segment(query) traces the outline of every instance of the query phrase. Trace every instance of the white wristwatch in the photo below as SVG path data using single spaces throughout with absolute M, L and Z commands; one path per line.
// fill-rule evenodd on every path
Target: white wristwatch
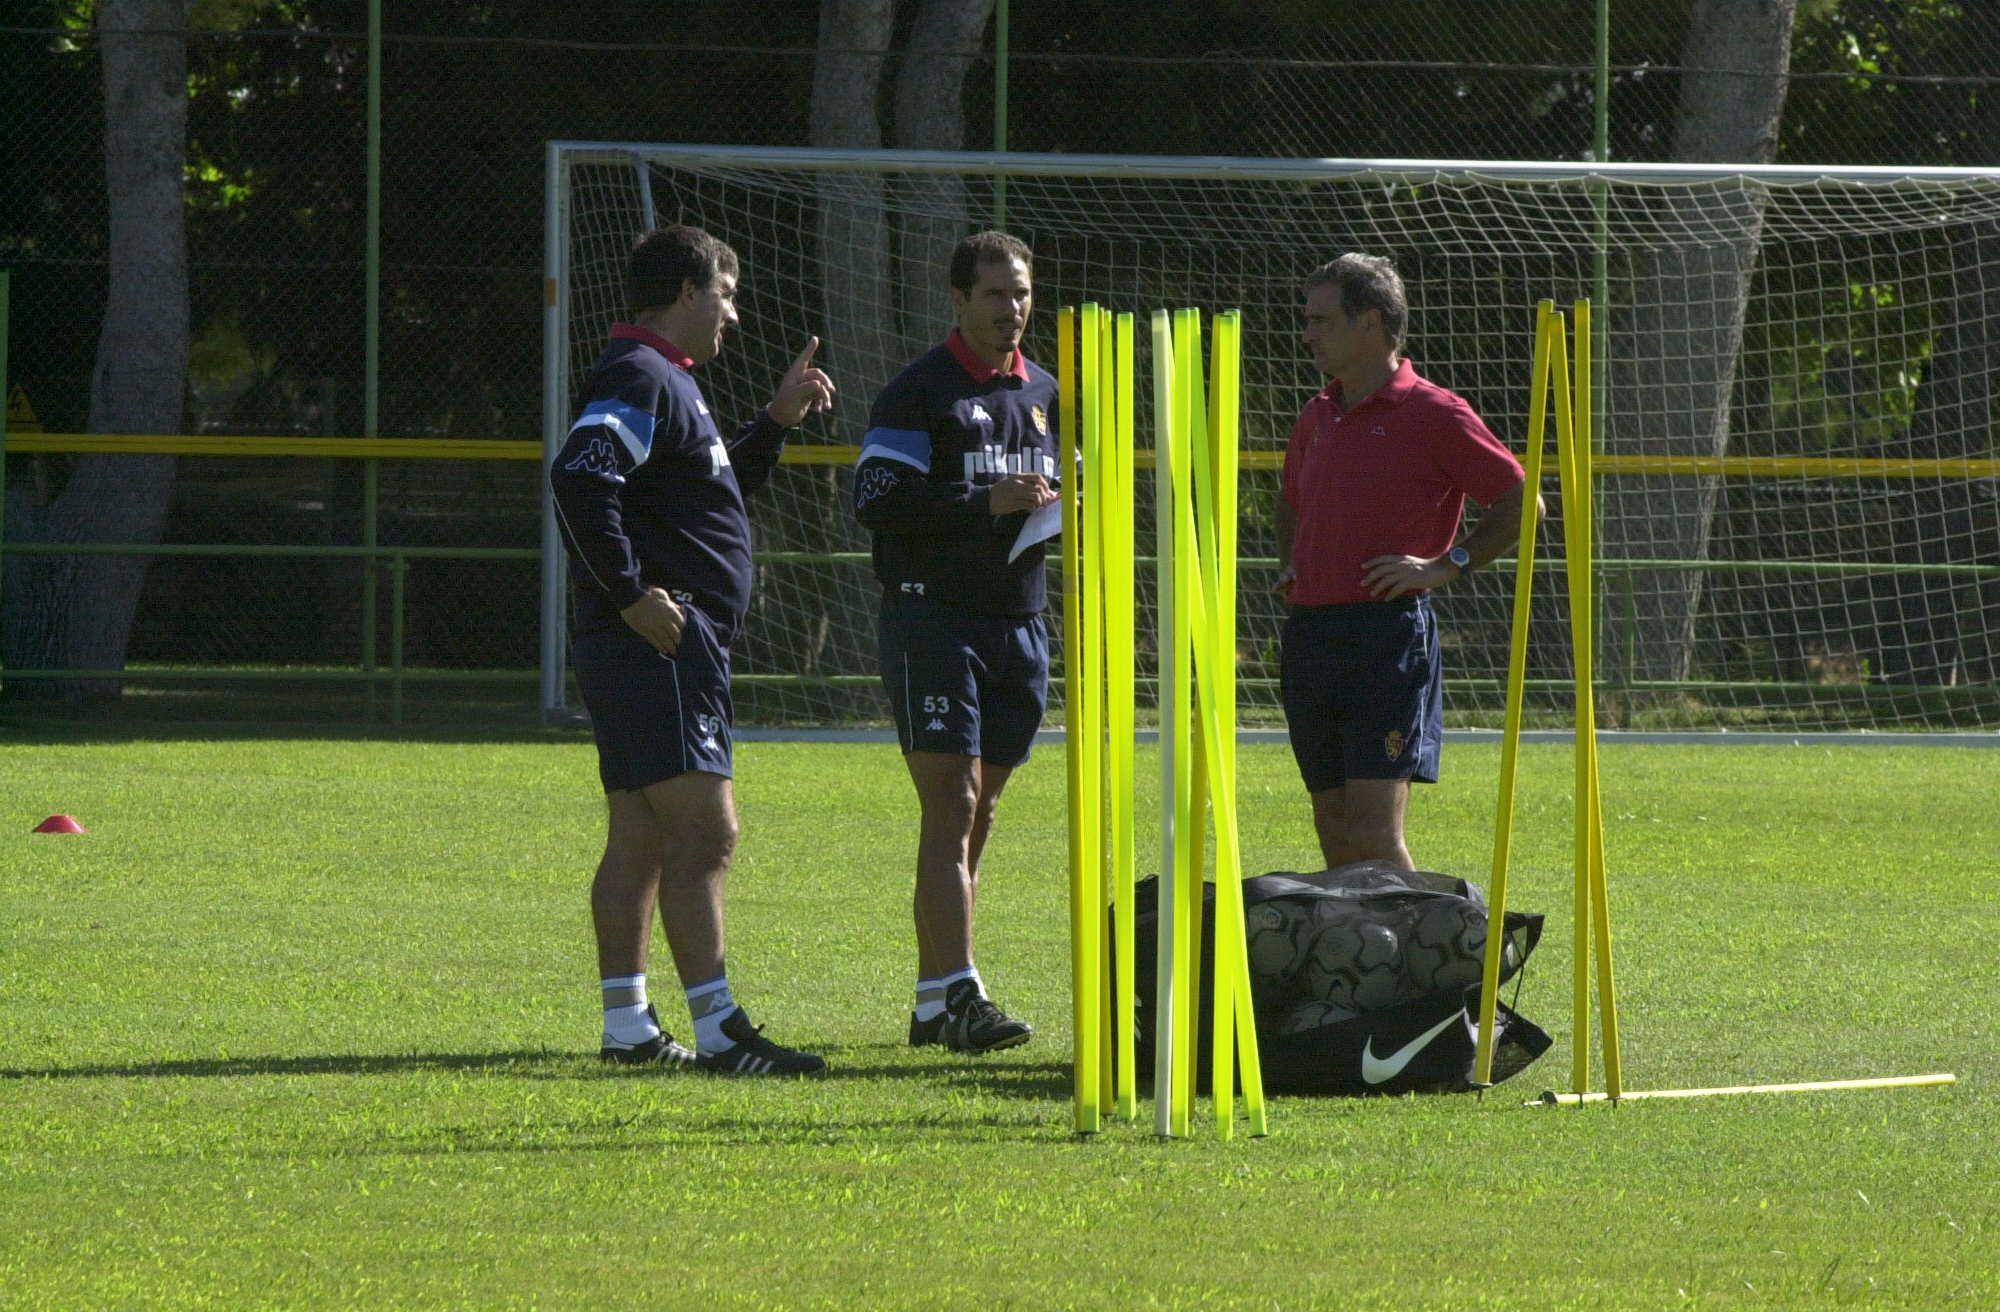
M 1471 557 L 1467 549 L 1462 546 L 1452 546 L 1447 553 L 1447 559 L 1456 566 L 1461 576 L 1471 572 L 1473 565 Z

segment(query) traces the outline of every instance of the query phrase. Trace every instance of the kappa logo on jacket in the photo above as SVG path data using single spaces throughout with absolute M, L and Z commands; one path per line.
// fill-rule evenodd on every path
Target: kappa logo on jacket
M 569 462 L 564 466 L 564 471 L 588 473 L 617 482 L 624 481 L 618 470 L 616 448 L 610 439 L 603 437 L 595 437 Z

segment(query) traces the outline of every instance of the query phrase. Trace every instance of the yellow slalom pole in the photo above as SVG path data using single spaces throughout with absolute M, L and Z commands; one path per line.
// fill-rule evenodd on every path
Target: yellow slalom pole
M 1519 744 L 1524 712 L 1524 683 L 1532 580 L 1538 528 L 1533 510 L 1542 475 L 1553 330 L 1553 302 L 1544 299 L 1538 306 L 1532 360 L 1524 467 L 1524 505 L 1518 544 L 1499 784 L 1489 898 L 1487 939 L 1484 953 L 1474 1079 L 1481 1087 L 1491 1082 L 1505 916 Z
M 1527 1106 L 1575 1106 L 1587 1103 L 1632 1101 L 1650 1099 L 1674 1099 L 1747 1094 L 1770 1094 L 1945 1086 L 1956 1082 L 1953 1073 L 1930 1073 L 1922 1075 L 1682 1089 L 1631 1091 L 1616 1095 L 1607 1092 L 1587 1092 L 1567 1095 L 1549 1091 L 1523 1104 Z
M 1118 1073 L 1115 1106 L 1121 1120 L 1137 1119 L 1135 969 L 1135 880 L 1134 747 L 1136 726 L 1135 565 L 1133 471 L 1135 440 L 1135 325 L 1132 313 L 1116 315 L 1116 406 L 1100 512 L 1108 525 L 1104 564 L 1107 587 L 1106 619 L 1111 858 L 1109 862 L 1116 933 L 1113 1019 Z
M 1190 654 L 1195 694 L 1213 693 L 1212 664 L 1207 646 L 1214 620 L 1213 453 L 1209 438 L 1207 389 L 1202 361 L 1202 323 L 1200 310 L 1190 307 L 1181 311 L 1185 336 L 1176 346 L 1186 362 L 1181 375 L 1188 424 L 1182 446 L 1191 475 L 1185 500 L 1192 577 L 1187 650 Z M 1214 930 L 1204 912 L 1203 890 L 1206 885 L 1215 745 L 1202 704 L 1196 704 L 1191 730 L 1193 775 L 1186 821 L 1193 877 L 1182 888 L 1190 967 L 1186 1029 L 1189 1056 L 1183 1100 L 1190 1122 L 1183 1132 L 1189 1134 L 1198 1073 L 1201 986 L 1206 983 L 1200 948 Z
M 1181 1137 L 1190 1134 L 1197 1042 L 1204 842 L 1202 749 L 1193 715 L 1191 683 L 1200 673 L 1194 662 L 1194 635 L 1202 630 L 1199 545 L 1195 529 L 1193 491 L 1199 477 L 1197 429 L 1202 421 L 1195 398 L 1200 395 L 1199 321 L 1196 310 L 1182 308 L 1175 315 L 1176 394 L 1173 456 L 1175 471 L 1173 510 L 1175 529 L 1173 642 L 1177 662 L 1185 662 L 1185 674 L 1172 690 L 1175 733 L 1182 748 L 1177 754 L 1175 786 L 1176 822 L 1176 969 L 1181 981 L 1177 994 L 1174 1133 Z
M 1212 1024 L 1217 1055 L 1214 1078 L 1219 1132 L 1226 1139 L 1234 1134 L 1232 1095 L 1239 1067 L 1250 1134 L 1268 1134 L 1261 1084 L 1261 1066 L 1256 1041 L 1241 891 L 1242 865 L 1238 805 L 1235 678 L 1241 398 L 1241 312 L 1229 311 L 1213 320 L 1211 437 L 1216 459 L 1216 533 L 1217 585 L 1212 666 L 1220 721 L 1216 735 L 1222 777 L 1216 792 L 1217 842 L 1216 957 L 1214 970 L 1218 993 Z
M 1062 553 L 1064 588 L 1064 677 L 1068 855 L 1070 868 L 1074 1129 L 1079 1133 L 1094 1133 L 1101 1127 L 1091 1074 L 1096 1068 L 1094 1021 L 1098 1009 L 1093 995 L 1094 937 L 1088 933 L 1094 902 L 1085 878 L 1084 835 L 1086 828 L 1084 757 L 1085 729 L 1078 718 L 1082 691 L 1081 593 L 1083 589 L 1078 533 L 1077 438 L 1080 426 L 1077 398 L 1077 313 L 1071 306 L 1058 311 L 1058 406 L 1059 458 L 1062 471 Z
M 1578 490 L 1574 424 L 1567 343 L 1568 329 L 1562 315 L 1557 312 L 1552 375 L 1555 397 L 1558 463 L 1560 473 L 1575 696 L 1573 902 L 1573 1013 L 1571 1091 L 1579 1094 L 1588 1088 L 1590 1061 L 1590 865 L 1593 848 L 1590 834 L 1588 729 L 1591 715 L 1590 696 L 1591 664 L 1587 641 L 1587 600 L 1581 595 L 1584 545 L 1579 535 L 1588 511 L 1582 507 L 1586 496 Z
M 1223 523 L 1220 610 L 1228 626 L 1223 640 L 1220 673 L 1221 702 L 1230 715 L 1225 736 L 1229 779 L 1229 808 L 1233 853 L 1226 867 L 1232 880 L 1230 940 L 1235 963 L 1235 1046 L 1250 1135 L 1261 1138 L 1269 1133 L 1254 1015 L 1240 887 L 1241 877 L 1240 828 L 1237 824 L 1238 757 L 1236 731 L 1236 638 L 1241 416 L 1242 412 L 1241 312 L 1233 309 L 1218 319 L 1218 331 L 1224 334 L 1218 355 L 1217 384 L 1222 390 L 1217 448 L 1220 454 L 1218 499 L 1227 512 Z
M 1105 1036 L 1100 1046 L 1101 1063 L 1100 1108 L 1109 1111 L 1116 1105 L 1114 1069 L 1117 1011 L 1112 961 L 1111 874 L 1114 858 L 1108 819 L 1112 810 L 1111 753 L 1103 733 L 1098 740 L 1098 772 L 1100 780 L 1099 841 L 1099 905 L 1097 915 L 1100 928 L 1099 978 L 1104 981 L 1101 1018 Z M 1110 716 L 1110 602 L 1113 541 L 1110 530 L 1113 516 L 1108 508 L 1100 507 L 1092 517 L 1096 532 L 1086 532 L 1098 549 L 1093 589 L 1085 595 L 1094 602 L 1099 637 L 1092 645 L 1097 677 L 1096 706 L 1100 728 L 1108 728 Z M 1098 435 L 1093 486 L 1108 490 L 1115 488 L 1116 383 L 1113 314 L 1106 308 L 1098 316 L 1098 394 L 1096 400 Z
M 1597 975 L 1599 1017 L 1606 1093 L 1615 1099 L 1622 1093 L 1622 1072 L 1605 855 L 1603 814 L 1594 703 L 1594 681 L 1579 674 L 1589 718 L 1590 904 Z M 1595 646 L 1594 497 L 1593 457 L 1594 429 L 1591 303 L 1585 298 L 1574 303 L 1576 340 L 1575 445 L 1583 560 L 1582 581 L 1586 649 L 1594 663 Z
M 1175 1073 L 1180 1038 L 1175 1019 L 1179 1013 L 1180 977 L 1177 927 L 1175 863 L 1180 846 L 1176 830 L 1180 778 L 1185 764 L 1185 716 L 1177 730 L 1175 708 L 1185 682 L 1185 671 L 1173 638 L 1179 622 L 1177 599 L 1175 487 L 1178 472 L 1175 461 L 1177 393 L 1172 325 L 1167 310 L 1154 311 L 1151 322 L 1154 367 L 1156 575 L 1156 599 L 1158 634 L 1158 713 L 1160 722 L 1161 836 L 1157 910 L 1154 1097 L 1156 1135 L 1172 1135 L 1175 1109 Z
M 1103 622 L 1101 587 L 1103 560 L 1096 546 L 1098 514 L 1093 505 L 1083 511 L 1081 596 L 1080 669 L 1083 685 L 1080 703 L 1083 742 L 1085 890 L 1090 900 L 1084 937 L 1091 959 L 1091 1061 L 1088 1068 L 1094 1113 L 1101 1117 L 1106 1108 L 1103 1072 L 1105 1053 L 1104 1016 L 1105 979 L 1103 932 L 1104 904 L 1102 880 Z M 1086 302 L 1082 316 L 1082 386 L 1080 398 L 1083 482 L 1093 489 L 1101 469 L 1103 375 L 1100 346 L 1104 316 L 1100 306 Z M 1094 502 L 1094 491 L 1084 494 Z
M 1205 811 L 1212 817 L 1215 839 L 1214 909 L 1208 928 L 1211 943 L 1210 1078 L 1218 1132 L 1224 1139 L 1234 1136 L 1233 970 L 1227 938 L 1227 898 L 1241 874 L 1229 875 L 1235 843 L 1233 794 L 1226 755 L 1233 736 L 1233 705 L 1225 709 L 1220 639 L 1225 623 L 1221 607 L 1222 523 L 1228 513 L 1219 496 L 1221 381 L 1211 372 L 1208 386 L 1190 369 L 1190 406 L 1202 419 L 1194 438 L 1194 480 L 1192 514 L 1197 544 L 1197 622 L 1194 627 L 1195 681 L 1200 713 L 1201 774 L 1194 798 L 1197 820 Z M 1212 350 L 1220 346 L 1219 323 L 1211 329 Z M 1198 359 L 1200 348 L 1198 317 L 1192 345 Z M 1193 1022 L 1198 1034 L 1200 1017 Z

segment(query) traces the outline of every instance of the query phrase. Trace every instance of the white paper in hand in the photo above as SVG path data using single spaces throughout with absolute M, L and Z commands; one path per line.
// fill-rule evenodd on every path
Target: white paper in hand
M 1059 498 L 1029 513 L 1010 551 L 1008 559 L 1011 564 L 1029 547 L 1057 536 L 1061 530 L 1061 502 Z

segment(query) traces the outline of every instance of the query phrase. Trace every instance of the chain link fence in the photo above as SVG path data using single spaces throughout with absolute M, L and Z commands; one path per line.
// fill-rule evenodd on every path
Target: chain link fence
M 379 433 L 399 437 L 535 440 L 540 432 L 543 144 L 550 139 L 809 145 L 818 6 L 761 6 L 752 25 L 729 3 L 681 5 L 672 39 L 637 39 L 625 12 L 553 13 L 506 5 L 412 17 L 430 30 L 388 32 L 382 45 Z M 1583 159 L 1591 147 L 1596 85 L 1592 2 L 1475 6 L 1419 1 L 1349 7 L 1336 27 L 1303 7 L 1162 6 L 1152 21 L 1015 5 L 1008 76 L 1008 145 L 1019 151 L 1529 159 Z M 381 545 L 417 550 L 494 549 L 494 559 L 412 557 L 399 589 L 376 588 L 370 621 L 358 558 L 164 555 L 152 562 L 128 654 L 140 666 L 344 666 L 385 661 L 392 628 L 409 666 L 528 673 L 536 666 L 540 466 L 529 460 L 354 461 L 295 458 L 182 457 L 166 534 L 167 543 L 354 547 L 372 507 Z M 192 331 L 186 433 L 348 437 L 364 432 L 367 45 L 353 4 L 287 6 L 295 26 L 189 32 L 187 188 Z M 50 20 L 0 29 L 0 112 L 10 124 L 0 200 L 0 262 L 11 274 L 10 377 L 44 431 L 83 432 L 107 279 L 101 89 L 94 33 Z M 1996 165 L 2000 141 L 1980 128 L 1980 106 L 2000 90 L 2000 15 L 1988 6 L 1874 3 L 1815 8 L 1798 23 L 1779 162 Z M 1610 117 L 1613 158 L 1662 159 L 1670 147 L 1685 13 L 1625 17 L 1614 12 Z M 8 500 L 45 503 L 61 490 L 75 456 L 8 455 Z M 988 54 L 968 67 L 964 142 L 986 146 L 996 105 Z M 896 143 L 893 49 L 883 70 L 884 145 Z

